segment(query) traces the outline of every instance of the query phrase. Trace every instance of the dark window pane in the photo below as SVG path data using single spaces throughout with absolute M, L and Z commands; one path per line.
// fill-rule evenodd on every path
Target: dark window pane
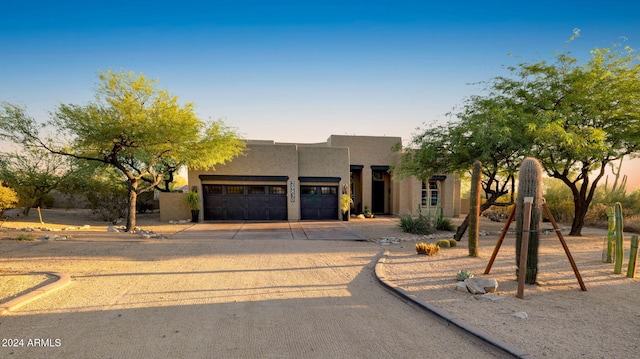
M 227 194 L 244 194 L 244 186 L 227 186 Z
M 317 193 L 317 187 L 313 186 L 301 186 L 301 194 L 306 194 L 313 195 Z
M 265 187 L 263 186 L 249 186 L 248 189 L 248 193 L 251 194 L 265 194 Z
M 321 193 L 324 195 L 332 195 L 337 194 L 337 188 L 335 187 L 321 187 Z
M 204 187 L 203 185 L 204 193 L 207 194 L 222 194 L 222 185 L 205 185 Z
M 270 186 L 269 188 L 269 192 L 270 194 L 285 195 L 286 193 L 286 186 Z

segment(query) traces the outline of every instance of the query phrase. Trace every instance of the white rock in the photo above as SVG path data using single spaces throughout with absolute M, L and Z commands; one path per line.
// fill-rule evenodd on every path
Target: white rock
M 525 312 L 515 312 L 509 315 L 519 318 L 524 319 L 528 318 L 528 314 Z
M 468 293 L 469 291 L 465 283 L 461 281 L 457 282 L 456 283 L 456 290 L 459 291 L 463 292 Z

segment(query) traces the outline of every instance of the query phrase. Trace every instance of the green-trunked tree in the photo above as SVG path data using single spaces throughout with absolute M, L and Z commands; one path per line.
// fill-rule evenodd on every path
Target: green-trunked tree
M 99 82 L 94 101 L 83 105 L 71 104 L 61 104 L 52 113 L 45 129 L 35 120 L 28 115 L 24 107 L 4 102 L 0 108 L 0 137 L 25 146 L 44 149 L 54 154 L 105 164 L 119 170 L 128 188 L 128 215 L 126 229 L 131 232 L 136 226 L 136 203 L 138 194 L 151 190 L 161 182 L 166 175 L 173 173 L 183 166 L 196 169 L 206 169 L 230 160 L 244 151 L 245 145 L 236 132 L 221 121 L 204 121 L 197 118 L 194 112 L 194 105 L 190 103 L 180 104 L 177 97 L 158 87 L 157 81 L 149 79 L 144 75 L 131 72 L 99 72 Z

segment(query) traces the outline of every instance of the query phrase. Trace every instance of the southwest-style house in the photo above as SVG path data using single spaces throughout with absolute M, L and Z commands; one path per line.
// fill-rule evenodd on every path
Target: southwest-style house
M 326 142 L 313 144 L 279 143 L 272 141 L 247 141 L 246 153 L 210 171 L 188 170 L 188 187 L 197 191 L 200 198 L 200 221 L 237 220 L 297 221 L 302 220 L 337 220 L 341 218 L 340 198 L 343 193 L 348 193 L 352 199 L 351 214 L 360 214 L 367 208 L 374 214 L 416 213 L 421 206 L 423 213 L 440 203 L 445 217 L 457 217 L 460 213 L 460 182 L 454 175 L 446 174 L 434 176 L 427 182 L 422 182 L 412 177 L 399 180 L 393 179 L 388 169 L 399 159 L 400 153 L 392 151 L 392 147 L 401 142 L 401 137 L 353 136 L 331 135 Z M 184 194 L 160 193 L 161 220 L 165 221 L 191 218 L 184 202 Z

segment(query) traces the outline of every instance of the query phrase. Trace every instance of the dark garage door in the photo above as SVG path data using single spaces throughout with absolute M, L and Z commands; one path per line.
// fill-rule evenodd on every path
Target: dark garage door
M 301 197 L 300 201 L 301 215 L 301 220 L 334 220 L 338 219 L 338 186 L 301 186 Z
M 287 220 L 287 208 L 286 185 L 207 185 L 203 185 L 204 207 L 204 220 Z

